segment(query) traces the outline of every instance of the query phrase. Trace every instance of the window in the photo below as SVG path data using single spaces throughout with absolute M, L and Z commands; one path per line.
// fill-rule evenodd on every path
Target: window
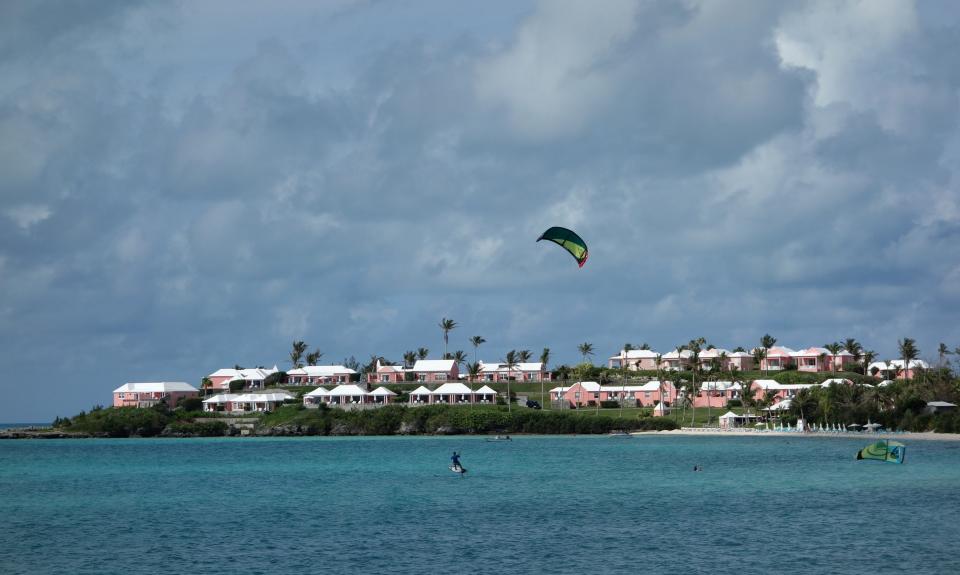
M 443 381 L 447 379 L 447 378 L 446 374 L 435 374 L 434 376 L 434 380 L 437 381 Z
M 119 399 L 124 399 L 125 395 L 125 394 L 121 392 L 120 394 L 119 392 Z

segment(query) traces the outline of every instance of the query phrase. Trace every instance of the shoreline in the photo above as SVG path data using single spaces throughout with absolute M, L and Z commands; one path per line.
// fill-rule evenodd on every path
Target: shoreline
M 786 437 L 812 439 L 818 438 L 825 439 L 832 439 L 836 438 L 874 440 L 885 439 L 935 441 L 960 441 L 960 434 L 928 432 L 865 433 L 861 432 L 815 432 L 759 431 L 751 429 L 735 429 L 729 430 L 690 428 L 680 428 L 682 429 L 651 432 L 636 432 L 631 435 L 647 435 L 651 434 L 664 435 L 692 436 L 731 437 Z

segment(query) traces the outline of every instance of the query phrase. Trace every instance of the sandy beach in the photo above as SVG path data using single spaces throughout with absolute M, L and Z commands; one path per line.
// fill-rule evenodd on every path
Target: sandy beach
M 829 432 L 813 432 L 761 431 L 750 429 L 737 429 L 729 430 L 694 428 L 683 428 L 678 430 L 651 432 L 635 432 L 634 435 L 647 435 L 651 434 L 662 435 L 718 436 L 731 437 L 783 437 L 806 438 L 845 438 L 862 439 L 867 441 L 881 439 L 895 439 L 900 441 L 921 440 L 944 441 L 960 441 L 960 434 L 947 434 L 928 432 L 878 433 L 848 432 L 833 433 Z

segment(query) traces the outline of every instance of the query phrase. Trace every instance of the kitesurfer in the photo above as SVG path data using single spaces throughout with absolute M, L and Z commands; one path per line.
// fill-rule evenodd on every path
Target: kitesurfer
M 457 471 L 462 473 L 462 466 L 460 462 L 460 456 L 455 450 L 451 458 L 453 471 Z

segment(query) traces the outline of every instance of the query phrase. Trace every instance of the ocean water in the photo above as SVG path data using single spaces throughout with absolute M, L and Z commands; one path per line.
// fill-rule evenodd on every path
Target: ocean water
M 854 461 L 855 452 L 869 440 L 841 439 L 646 436 L 635 437 L 515 437 L 513 442 L 488 442 L 482 437 L 443 437 L 67 440 L 0 441 L 0 573 L 187 574 L 350 573 L 701 573 L 709 575 L 755 573 L 960 573 L 960 442 L 909 441 L 905 465 Z M 447 469 L 451 450 L 459 450 L 468 473 L 464 479 Z

